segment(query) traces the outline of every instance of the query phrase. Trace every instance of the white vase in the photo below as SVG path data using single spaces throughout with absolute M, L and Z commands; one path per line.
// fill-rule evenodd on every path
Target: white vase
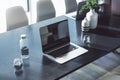
M 98 14 L 93 10 L 95 9 L 90 9 L 90 10 L 86 15 L 86 17 L 89 23 L 90 29 L 95 29 L 97 27 L 98 19 Z

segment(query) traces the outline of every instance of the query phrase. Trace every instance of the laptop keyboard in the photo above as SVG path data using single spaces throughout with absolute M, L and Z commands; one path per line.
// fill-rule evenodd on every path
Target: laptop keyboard
M 62 47 L 57 49 L 58 50 L 50 51 L 49 53 L 45 54 L 46 56 L 59 63 L 62 64 L 75 58 L 87 52 L 88 50 L 81 47 L 79 47 L 74 45 L 68 44 L 70 45 L 66 45 Z
M 72 45 L 68 44 L 69 45 L 66 45 L 62 47 L 57 49 L 58 50 L 51 51 L 46 54 L 48 54 L 56 58 L 57 57 L 61 57 L 65 55 L 67 55 L 65 54 L 73 50 L 77 49 L 78 48 Z

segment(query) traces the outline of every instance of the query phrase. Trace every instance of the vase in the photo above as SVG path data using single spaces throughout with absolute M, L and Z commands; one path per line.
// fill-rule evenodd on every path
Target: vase
M 90 29 L 95 29 L 97 27 L 98 19 L 98 14 L 93 10 L 95 9 L 90 9 L 90 10 L 86 15 L 86 17 L 89 23 Z

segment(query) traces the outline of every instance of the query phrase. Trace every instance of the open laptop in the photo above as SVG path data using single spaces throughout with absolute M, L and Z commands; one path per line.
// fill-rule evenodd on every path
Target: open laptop
M 75 20 L 83 20 L 86 15 L 86 13 L 90 10 L 85 10 L 81 12 L 79 11 L 83 8 L 81 7 L 86 4 L 86 1 L 81 1 L 83 2 L 79 2 L 77 8 L 76 14 L 71 17 L 75 18 Z
M 71 60 L 87 52 L 88 50 L 85 49 L 71 42 L 70 41 L 69 31 L 68 26 L 68 22 L 66 19 L 65 21 L 59 22 L 45 26 L 46 27 L 41 27 L 39 31 L 40 31 L 41 42 L 42 46 L 43 55 L 47 56 L 49 58 L 54 61 L 59 63 L 62 64 Z

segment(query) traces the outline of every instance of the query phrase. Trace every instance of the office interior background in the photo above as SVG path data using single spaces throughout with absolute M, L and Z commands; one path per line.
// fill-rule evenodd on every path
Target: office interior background
M 116 8 L 116 5 L 112 5 L 112 9 L 114 7 L 112 14 L 114 14 L 115 20 L 116 21 L 112 20 L 115 25 L 111 26 L 112 29 L 116 29 L 112 32 L 115 34 L 113 34 L 108 31 L 106 31 L 106 27 L 105 30 L 103 25 L 103 33 L 99 27 L 99 29 L 100 33 L 94 32 L 90 35 L 90 38 L 86 38 L 92 45 L 85 44 L 89 50 L 89 56 L 87 53 L 87 58 L 85 55 L 84 59 L 82 58 L 78 58 L 69 63 L 62 66 L 57 64 L 57 66 L 53 67 L 53 65 L 56 65 L 56 63 L 47 64 L 39 63 L 39 66 L 38 63 L 38 62 L 42 62 L 41 56 L 39 56 L 40 54 L 39 50 L 40 50 L 39 46 L 40 46 L 38 42 L 40 42 L 37 34 L 36 29 L 33 29 L 34 26 L 31 27 L 32 29 L 31 33 L 24 31 L 29 28 L 21 29 L 20 32 L 18 28 L 18 33 L 13 31 L 7 32 L 9 33 L 2 34 L 3 33 L 7 31 L 6 16 L 6 10 L 11 7 L 16 6 L 22 6 L 24 9 L 27 15 L 29 21 L 29 25 L 36 23 L 37 23 L 37 15 L 36 4 L 38 0 L 1 0 L 0 5 L 0 32 L 1 34 L 2 36 L 0 41 L 1 45 L 0 50 L 1 48 L 1 54 L 6 56 L 7 61 L 3 58 L 5 57 L 1 56 L 2 57 L 1 62 L 3 59 L 3 62 L 8 63 L 10 63 L 11 64 L 7 66 L 8 67 L 12 65 L 9 60 L 13 59 L 16 55 L 19 55 L 19 44 L 18 44 L 20 35 L 19 37 L 18 35 L 19 35 L 24 32 L 27 33 L 30 43 L 30 45 L 32 45 L 30 49 L 31 49 L 30 53 L 34 52 L 31 55 L 31 64 L 32 64 L 29 71 L 34 73 L 27 75 L 27 77 L 32 78 L 30 77 L 34 78 L 34 77 L 42 79 L 45 74 L 45 77 L 49 76 L 48 78 L 51 77 L 51 76 L 47 75 L 50 74 L 52 75 L 53 78 L 57 76 L 58 77 L 60 72 L 61 74 L 68 73 L 70 70 L 70 75 L 65 76 L 62 80 L 72 80 L 76 79 L 80 77 L 85 78 L 82 80 L 94 80 L 104 75 L 104 74 L 108 76 L 110 74 L 119 74 L 120 76 L 120 54 L 119 57 L 116 53 L 114 54 L 115 53 L 110 51 L 112 50 L 113 52 L 113 48 L 117 48 L 116 46 L 120 45 L 120 33 L 118 28 L 119 28 L 120 14 L 120 11 L 118 5 Z M 52 1 L 55 8 L 56 15 L 55 16 L 55 17 L 60 16 L 66 14 L 65 0 L 50 0 Z M 85 67 L 78 70 L 75 69 L 81 66 L 81 59 L 83 62 Z M 120 5 L 120 0 L 112 0 L 110 1 L 115 1 L 115 4 Z M 1 65 L 6 72 L 7 73 L 6 65 L 5 67 L 3 66 L 7 64 L 5 64 Z M 106 19 L 106 16 L 105 15 L 104 20 L 102 16 L 102 21 L 103 23 Z M 9 76 L 5 75 L 3 77 L 3 78 L 7 78 L 6 77 L 10 79 Z M 76 0 L 77 2 L 78 3 L 85 0 Z M 12 72 L 13 66 L 10 69 L 8 72 Z M 97 60 L 96 59 L 100 57 L 102 56 L 100 55 L 105 56 Z M 56 70 L 58 70 L 59 73 L 54 72 Z M 71 65 L 72 62 L 73 67 L 67 65 Z M 40 72 L 43 76 L 39 76 Z M 13 76 L 10 77 L 14 77 L 14 75 L 13 74 L 9 74 Z M 89 65 L 85 64 L 87 63 L 91 63 Z M 76 71 L 72 73 L 73 70 L 77 70 Z M 94 60 L 95 60 L 97 61 L 92 62 L 90 62 Z M 102 55 L 105 53 L 106 56 Z M 118 32 L 113 32 L 116 30 Z M 2 72 L 1 73 L 4 74 L 4 71 Z M 110 4 L 110 8 L 111 10 L 111 6 Z M 38 28 L 39 26 L 35 26 Z M 82 39 L 86 42 L 86 40 Z M 9 55 L 11 56 L 9 59 Z M 61 68 L 60 70 L 57 68 Z M 117 23 L 117 27 L 116 24 L 116 22 Z M 35 31 L 36 34 L 34 34 Z M 86 35 L 89 36 L 89 34 Z M 36 55 L 34 54 L 35 52 L 36 54 Z M 5 55 L 8 54 L 8 56 Z M 42 68 L 40 67 L 41 65 L 42 67 Z M 112 71 L 112 72 L 109 71 L 113 70 Z M 108 24 L 107 27 L 109 26 Z M 91 39 L 90 41 L 88 40 Z M 12 46 L 10 45 L 13 44 Z M 18 51 L 17 53 L 15 52 Z M 107 53 L 110 52 L 109 54 Z M 95 55 L 90 55 L 93 54 Z M 38 66 L 36 67 L 37 64 Z M 109 73 L 107 74 L 104 73 Z M 1 77 L 0 80 L 2 79 Z M 99 79 L 102 80 L 104 79 Z M 115 80 L 117 79 L 112 79 Z M 33 34 L 32 33 L 33 30 Z M 112 34 L 112 38 L 111 36 Z M 117 39 L 116 37 L 117 35 Z M 43 67 L 44 65 L 44 69 Z M 47 72 L 48 69 L 48 73 Z
M 7 31 L 6 28 L 6 18 L 5 13 L 6 15 L 6 9 L 7 9 L 14 6 L 22 6 L 26 12 L 27 15 L 29 20 L 29 25 L 32 24 L 36 23 L 36 4 L 38 0 L 2 0 L 0 3 L 0 33 L 6 32 Z M 61 15 L 65 14 L 65 0 L 50 0 L 52 1 L 56 11 L 56 17 Z M 84 0 L 76 0 L 77 2 L 78 3 L 79 2 Z

